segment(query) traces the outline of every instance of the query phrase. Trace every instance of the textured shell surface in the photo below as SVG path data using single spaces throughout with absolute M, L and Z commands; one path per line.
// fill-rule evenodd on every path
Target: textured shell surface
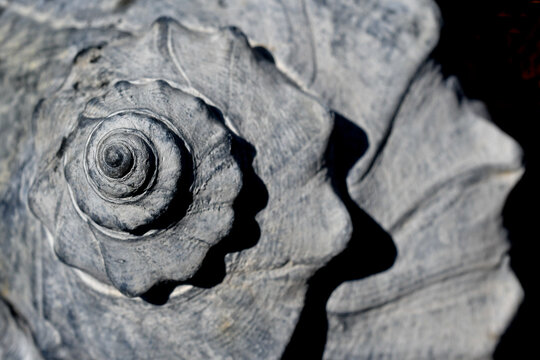
M 520 147 L 491 123 L 481 104 L 461 98 L 455 79 L 444 79 L 428 55 L 437 43 L 440 23 L 438 10 L 431 0 L 293 1 L 46 1 L 0 1 L 0 357 L 11 359 L 128 359 L 270 358 L 295 357 L 303 346 L 313 346 L 326 359 L 386 357 L 396 359 L 489 357 L 521 300 L 521 289 L 508 264 L 508 243 L 499 218 L 506 196 L 522 174 Z M 310 345 L 311 333 L 324 331 L 324 342 Z M 316 313 L 326 325 L 309 329 L 316 321 Z

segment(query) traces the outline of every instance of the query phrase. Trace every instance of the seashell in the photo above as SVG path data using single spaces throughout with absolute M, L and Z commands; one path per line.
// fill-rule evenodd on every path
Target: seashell
M 500 226 L 501 205 L 522 172 L 519 147 L 487 121 L 476 103 L 458 100 L 452 80 L 442 80 L 437 67 L 425 60 L 438 39 L 439 12 L 429 0 L 341 2 L 223 1 L 212 3 L 195 1 L 81 2 L 0 3 L 0 55 L 0 82 L 0 155 L 1 231 L 0 276 L 0 357 L 62 359 L 289 358 L 293 357 L 360 358 L 488 357 L 520 301 L 522 291 L 508 266 L 506 237 Z M 460 346 L 446 346 L 448 337 Z
M 75 129 L 64 144 L 63 156 L 57 160 L 65 167 L 56 167 L 57 173 L 43 172 L 30 190 L 30 206 L 44 223 L 51 222 L 55 251 L 62 261 L 109 283 L 128 296 L 139 296 L 158 283 L 164 281 L 182 281 L 192 277 L 200 267 L 207 251 L 230 233 L 233 221 L 233 204 L 241 189 L 241 171 L 231 151 L 233 134 L 224 127 L 218 114 L 200 99 L 173 88 L 162 80 L 142 85 L 121 81 L 102 97 L 91 99 L 80 116 Z M 69 194 L 71 201 L 51 201 L 43 195 L 47 188 L 55 188 L 55 192 Z M 80 250 L 92 237 L 97 244 L 97 249 L 82 256 Z M 51 177 L 60 178 L 65 177 L 57 188 L 51 184 Z M 60 215 L 55 219 L 47 219 L 47 215 L 56 208 Z M 57 121 L 63 116 L 52 114 Z M 78 217 L 68 215 L 78 213 Z
M 477 358 L 490 356 L 520 301 L 522 294 L 518 281 L 510 270 L 506 234 L 501 228 L 500 217 L 505 198 L 522 173 L 520 166 L 520 151 L 514 142 L 488 122 L 472 101 L 458 101 L 455 79 L 443 80 L 437 67 L 427 63 L 419 72 L 401 106 L 384 150 L 362 182 L 350 184 L 351 197 L 390 233 L 398 251 L 396 261 L 390 269 L 365 279 L 343 282 L 332 294 L 327 302 L 328 324 L 328 338 L 324 352 L 324 358 L 367 358 L 372 354 L 384 354 L 392 358 L 418 359 L 426 357 L 429 352 L 434 358 Z M 409 132 L 431 135 L 429 142 L 419 142 L 404 135 Z M 388 168 L 401 175 L 398 179 L 388 177 Z M 419 158 L 424 159 L 429 166 L 418 163 Z
M 189 29 L 169 18 L 160 18 L 145 32 L 78 55 L 62 87 L 42 102 L 34 115 L 35 126 L 34 147 L 44 149 L 34 158 L 27 192 L 30 210 L 48 231 L 54 253 L 43 248 L 49 265 L 61 272 L 62 280 L 44 277 L 48 290 L 44 298 L 52 299 L 67 291 L 78 298 L 48 312 L 51 326 L 58 332 L 59 340 L 46 350 L 62 349 L 75 357 L 133 357 L 153 353 L 156 341 L 167 343 L 155 355 L 162 358 L 181 356 L 210 357 L 228 353 L 243 357 L 264 357 L 282 352 L 302 307 L 307 278 L 345 247 L 351 227 L 347 211 L 333 190 L 324 165 L 328 138 L 332 130 L 332 113 L 251 48 L 243 34 L 231 27 L 207 33 Z M 77 315 L 71 319 L 77 332 L 90 330 L 99 336 L 81 335 L 85 344 L 68 350 L 63 345 L 74 339 L 61 329 L 66 325 L 65 310 Z M 216 339 L 199 344 L 201 332 Z M 187 57 L 183 53 L 194 53 L 211 64 Z M 157 317 L 155 306 L 148 303 L 165 303 Z M 128 339 L 124 344 L 112 345 L 119 336 Z M 234 63 L 217 51 L 234 55 Z M 266 341 L 264 348 L 256 344 L 255 338 Z M 51 126 L 64 129 L 51 135 Z M 317 216 L 305 216 L 305 208 Z M 169 338 L 156 328 L 176 336 Z

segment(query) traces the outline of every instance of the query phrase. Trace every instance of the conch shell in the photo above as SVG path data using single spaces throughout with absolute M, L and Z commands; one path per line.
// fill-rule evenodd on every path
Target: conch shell
M 427 56 L 438 41 L 439 12 L 429 0 L 367 0 L 355 5 L 342 1 L 162 1 L 110 2 L 59 1 L 27 5 L 24 1 L 0 2 L 0 155 L 0 234 L 0 357 L 62 359 L 292 358 L 301 355 L 329 358 L 441 358 L 489 356 L 520 301 L 521 290 L 508 265 L 507 242 L 500 223 L 501 206 L 522 172 L 519 146 L 490 123 L 480 104 L 459 98 L 454 79 L 443 79 Z

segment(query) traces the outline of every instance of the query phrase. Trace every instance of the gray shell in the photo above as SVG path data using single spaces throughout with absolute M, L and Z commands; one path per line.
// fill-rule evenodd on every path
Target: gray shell
M 505 198 L 522 173 L 520 148 L 489 121 L 481 104 L 459 98 L 455 79 L 443 79 L 437 67 L 426 60 L 439 38 L 439 13 L 430 0 L 294 1 L 267 0 L 177 1 L 0 1 L 0 359 L 122 359 L 279 358 L 291 351 L 287 344 L 297 341 L 317 279 L 347 256 L 352 257 L 352 275 L 339 280 L 325 305 L 328 325 L 323 357 L 364 359 L 475 358 L 489 357 L 522 298 L 521 289 L 508 265 L 508 244 L 499 218 Z M 380 257 L 379 248 L 391 253 L 367 273 L 367 264 Z M 380 237 L 373 227 L 392 237 Z

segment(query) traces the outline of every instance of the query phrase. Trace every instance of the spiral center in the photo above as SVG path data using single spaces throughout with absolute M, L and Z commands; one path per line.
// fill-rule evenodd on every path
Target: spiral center
M 102 125 L 92 132 L 87 146 L 86 157 L 87 174 L 96 191 L 110 201 L 133 201 L 134 197 L 145 193 L 152 184 L 155 178 L 158 162 L 157 153 L 152 142 L 139 130 L 122 127 L 110 130 Z
M 106 176 L 113 178 L 120 178 L 128 174 L 133 167 L 134 161 L 132 153 L 126 145 L 118 143 L 108 145 L 103 149 L 101 165 L 102 170 Z

